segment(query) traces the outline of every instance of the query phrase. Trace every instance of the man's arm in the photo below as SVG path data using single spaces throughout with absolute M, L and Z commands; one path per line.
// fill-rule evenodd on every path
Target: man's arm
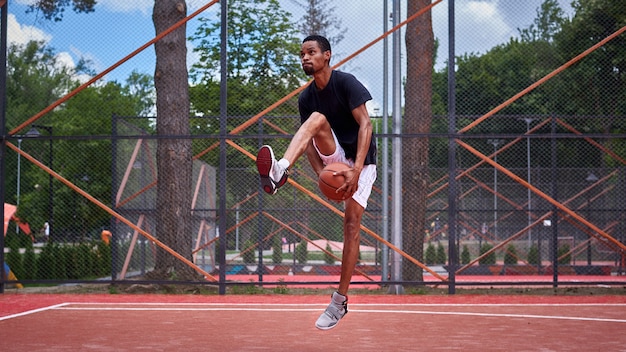
M 372 127 L 371 120 L 367 111 L 365 103 L 352 110 L 352 114 L 359 125 L 358 139 L 357 150 L 355 160 L 355 169 L 358 170 L 359 175 L 363 167 L 365 160 L 369 150 L 372 134 Z

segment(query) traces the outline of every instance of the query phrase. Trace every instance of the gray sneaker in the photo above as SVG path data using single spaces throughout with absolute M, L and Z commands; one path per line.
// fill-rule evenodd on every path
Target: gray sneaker
M 339 320 L 345 316 L 348 312 L 347 306 L 347 302 L 348 298 L 342 295 L 335 291 L 331 297 L 331 302 L 324 312 L 320 316 L 316 322 L 316 327 L 321 330 L 327 330 L 332 328 L 336 326 Z

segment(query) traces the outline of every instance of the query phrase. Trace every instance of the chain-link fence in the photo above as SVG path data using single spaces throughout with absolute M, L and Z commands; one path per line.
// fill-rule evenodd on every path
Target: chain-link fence
M 78 86 L 99 72 L 87 61 L 73 67 L 61 65 L 59 54 L 44 41 L 20 43 L 9 35 L 6 92 L 6 146 L 3 180 L 5 223 L 3 285 L 78 282 L 178 282 L 204 284 L 334 285 L 338 281 L 343 247 L 343 205 L 326 200 L 317 189 L 317 176 L 304 157 L 292 167 L 289 183 L 271 197 L 261 190 L 254 160 L 259 146 L 269 143 L 280 156 L 300 124 L 296 96 L 307 79 L 297 62 L 301 39 L 312 30 L 329 36 L 333 45 L 332 65 L 354 74 L 373 94 L 367 106 L 374 126 L 378 155 L 378 176 L 362 220 L 359 259 L 353 278 L 353 286 L 499 284 L 622 283 L 625 262 L 625 82 L 626 56 L 624 10 L 615 2 L 578 1 L 573 9 L 568 3 L 550 0 L 519 3 L 458 1 L 452 4 L 422 1 L 397 7 L 392 2 L 262 1 L 229 0 L 227 61 L 221 56 L 220 5 L 188 0 L 188 14 L 199 14 L 187 21 L 190 116 L 184 133 L 158 112 L 152 74 L 155 58 L 126 60 L 127 52 L 120 52 L 115 69 L 133 72 L 120 81 L 101 76 L 89 85 Z M 175 176 L 191 175 L 175 185 L 158 184 L 164 170 Z M 456 62 L 454 76 L 447 69 L 449 44 L 454 42 Z M 190 171 L 164 166 L 171 159 L 187 159 Z M 90 13 L 66 17 L 88 27 Z M 395 47 L 391 30 L 396 26 L 401 39 Z M 453 23 L 455 41 L 448 41 L 448 26 Z M 448 6 L 455 6 L 455 22 L 448 18 Z M 223 62 L 227 62 L 227 75 L 220 75 Z M 148 43 L 154 33 L 143 33 Z

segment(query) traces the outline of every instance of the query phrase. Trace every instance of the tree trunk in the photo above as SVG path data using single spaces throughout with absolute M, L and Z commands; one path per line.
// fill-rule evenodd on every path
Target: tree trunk
M 191 139 L 187 138 L 189 134 L 189 112 L 188 75 L 186 64 L 186 26 L 185 24 L 155 43 L 156 59 L 155 78 L 157 117 L 157 135 L 162 136 L 174 136 L 174 138 L 157 139 L 157 166 L 158 176 L 156 210 L 156 232 L 158 239 L 189 260 L 192 260 L 192 230 L 191 215 L 192 183 L 192 158 Z M 153 19 L 157 35 L 167 29 L 186 16 L 186 5 L 184 0 L 155 0 Z M 193 278 L 194 271 L 182 262 L 163 250 L 159 250 L 157 254 L 154 274 L 158 277 L 169 279 L 174 278 L 183 280 Z
M 432 27 L 431 13 L 427 12 L 408 24 L 406 36 L 407 58 L 407 75 L 405 95 L 404 133 L 411 134 L 426 133 L 430 131 L 432 116 L 431 102 L 432 96 L 432 81 L 434 38 Z M 428 158 L 429 140 L 425 137 L 403 139 L 403 174 L 402 178 L 403 190 L 402 224 L 403 228 L 403 248 L 409 255 L 423 262 L 423 249 L 429 178 Z M 403 264 L 403 279 L 422 281 L 423 277 L 421 268 L 405 260 Z M 430 4 L 431 0 L 408 1 L 407 16 L 410 16 Z

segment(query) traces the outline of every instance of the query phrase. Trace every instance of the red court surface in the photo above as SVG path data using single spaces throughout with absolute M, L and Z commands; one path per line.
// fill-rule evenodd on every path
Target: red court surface
M 622 351 L 626 351 L 626 296 L 594 296 L 424 295 L 350 295 L 349 313 L 336 328 L 328 331 L 317 330 L 313 324 L 330 299 L 325 295 L 230 295 L 224 296 L 182 295 L 32 294 L 6 293 L 0 296 L 0 351 L 318 351 Z

